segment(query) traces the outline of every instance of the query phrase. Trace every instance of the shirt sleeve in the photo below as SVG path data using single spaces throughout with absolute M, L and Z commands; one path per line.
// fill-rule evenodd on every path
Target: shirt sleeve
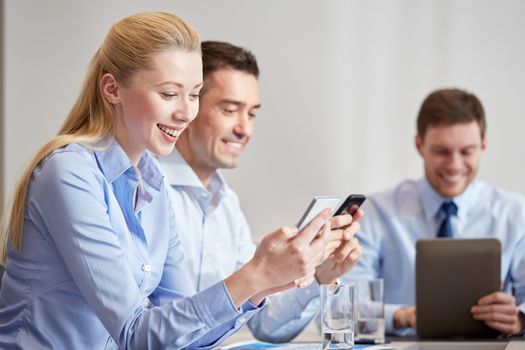
M 512 263 L 512 267 L 514 283 L 514 295 L 516 299 L 517 304 L 521 312 L 525 314 L 525 254 L 522 253 L 525 252 L 525 238 L 522 238 L 518 243 L 516 247 L 516 254 L 514 254 L 514 258 Z
M 268 301 L 267 306 L 262 308 L 248 323 L 248 326 L 255 337 L 259 340 L 273 342 L 286 342 L 291 340 L 299 334 L 317 314 L 319 309 L 319 287 L 317 283 L 312 283 L 308 288 L 300 289 L 292 289 L 273 296 Z M 251 259 L 256 249 L 248 223 L 240 208 L 240 205 L 237 204 L 239 223 L 239 230 L 237 246 L 237 270 Z
M 384 229 L 381 225 L 381 216 L 373 198 L 369 198 L 363 206 L 365 217 L 360 221 L 361 229 L 356 235 L 362 248 L 362 254 L 356 266 L 342 277 L 343 282 L 358 279 L 371 279 L 381 277 L 381 271 L 383 244 L 383 236 Z M 388 334 L 394 332 L 393 320 L 393 316 L 396 310 L 403 306 L 401 305 L 385 304 L 385 330 Z
M 162 277 L 160 283 L 150 297 L 154 305 L 163 305 L 171 301 L 185 296 L 194 295 L 196 291 L 193 284 L 188 281 L 191 281 L 188 270 L 185 266 L 184 261 L 184 256 L 181 244 L 177 230 L 176 220 L 171 200 L 169 199 L 166 201 L 170 207 L 168 211 L 169 215 L 169 230 L 170 234 L 168 252 L 164 265 Z M 181 280 L 186 281 L 186 283 L 180 283 Z M 167 191 L 165 196 L 168 196 Z
M 236 207 L 238 212 L 236 215 L 239 219 L 239 231 L 237 244 L 236 265 L 236 270 L 240 269 L 244 265 L 252 258 L 254 254 L 256 249 L 256 245 L 254 243 L 249 225 L 241 209 L 236 197 Z
M 285 291 L 271 297 L 267 306 L 251 319 L 248 325 L 254 336 L 261 341 L 276 342 L 289 342 L 303 331 L 306 326 L 317 316 L 320 306 L 319 296 L 320 292 L 318 283 L 316 281 L 306 288 L 297 288 Z
M 363 252 L 357 264 L 347 273 L 342 277 L 343 281 L 348 281 L 354 279 L 370 279 L 379 277 L 381 273 L 382 235 L 381 229 L 372 225 L 378 222 L 379 215 L 376 208 L 371 203 L 372 199 L 369 199 L 363 206 L 363 210 L 366 212 L 365 216 L 360 222 L 361 229 L 356 235 L 362 248 Z
M 202 338 L 196 342 L 187 347 L 190 349 L 196 349 L 194 348 L 204 349 L 213 348 L 224 341 L 227 337 L 231 336 L 232 330 L 237 330 L 245 324 L 252 316 L 256 315 L 257 311 L 266 306 L 267 301 L 265 300 L 258 306 L 253 306 L 250 302 L 246 302 L 242 307 L 244 315 L 236 320 L 235 323 L 228 322 L 221 325 L 211 330 L 207 336 L 207 338 L 216 339 L 213 344 L 209 345 L 209 339 Z
M 510 267 L 511 271 L 512 287 L 513 292 L 521 317 L 525 317 L 525 252 L 525 234 L 523 226 L 520 225 L 517 229 L 518 233 L 521 237 L 514 248 Z M 521 221 L 525 221 L 525 206 L 521 206 Z M 525 336 L 525 330 L 523 330 L 522 336 Z
M 57 152 L 47 159 L 42 167 L 34 172 L 35 180 L 31 186 L 28 206 L 31 216 L 38 217 L 44 231 L 48 232 L 57 248 L 82 296 L 120 348 L 153 349 L 172 347 L 181 348 L 200 340 L 201 348 L 208 348 L 214 345 L 218 335 L 210 331 L 230 321 L 233 326 L 223 329 L 225 336 L 239 328 L 234 325 L 237 319 L 242 316 L 242 310 L 236 309 L 223 282 L 218 283 L 198 294 L 169 302 L 161 306 L 146 305 L 133 277 L 131 269 L 126 263 L 125 254 L 119 243 L 117 234 L 114 230 L 108 212 L 107 199 L 109 186 L 94 164 L 77 152 Z M 177 242 L 172 240 L 173 248 L 177 249 Z M 178 278 L 179 283 L 185 282 Z

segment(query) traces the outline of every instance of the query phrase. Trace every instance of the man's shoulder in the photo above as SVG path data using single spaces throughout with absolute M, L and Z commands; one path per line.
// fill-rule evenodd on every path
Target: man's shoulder
M 525 196 L 521 193 L 505 189 L 501 187 L 493 185 L 484 181 L 478 180 L 473 183 L 478 194 L 476 201 L 486 202 L 484 204 L 496 210 L 499 209 L 517 211 L 525 213 Z
M 477 180 L 472 184 L 475 184 L 481 191 L 488 192 L 492 192 L 500 196 L 505 197 L 505 196 L 518 198 L 525 199 L 525 196 L 519 192 L 507 189 L 500 186 L 497 186 L 486 181 L 481 180 Z
M 233 189 L 228 186 L 226 182 L 225 181 L 225 186 L 223 190 L 224 192 L 224 197 L 236 202 L 239 203 L 240 200 L 238 195 Z
M 224 189 L 219 201 L 223 209 L 236 215 L 240 215 L 244 216 L 241 205 L 241 202 L 238 195 L 234 190 L 227 186 Z
M 387 190 L 374 193 L 369 195 L 366 202 L 367 206 L 389 211 L 398 210 L 402 210 L 408 207 L 412 207 L 420 202 L 420 188 L 418 180 L 404 180 L 394 187 Z

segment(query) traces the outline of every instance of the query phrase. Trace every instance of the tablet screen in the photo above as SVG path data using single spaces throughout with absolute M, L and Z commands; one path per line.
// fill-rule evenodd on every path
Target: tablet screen
M 416 244 L 416 316 L 418 336 L 428 338 L 448 338 L 455 337 L 480 338 L 495 337 L 498 333 L 481 322 L 473 319 L 469 310 L 481 297 L 500 290 L 501 243 L 496 239 L 434 239 L 432 240 L 419 240 Z

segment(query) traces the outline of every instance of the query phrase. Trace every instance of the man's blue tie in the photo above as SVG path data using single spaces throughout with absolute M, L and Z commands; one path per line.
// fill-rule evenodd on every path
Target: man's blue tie
M 451 222 L 451 217 L 457 215 L 458 208 L 454 202 L 450 201 L 451 202 L 444 202 L 439 210 L 444 213 L 445 217 L 439 229 L 437 237 L 453 237 L 453 232 Z

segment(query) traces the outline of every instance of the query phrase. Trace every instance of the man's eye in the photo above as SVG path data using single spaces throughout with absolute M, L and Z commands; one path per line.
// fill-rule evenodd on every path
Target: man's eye
M 444 156 L 448 154 L 449 153 L 445 150 L 434 150 L 434 153 L 437 155 Z
M 228 114 L 232 114 L 235 113 L 235 110 L 231 109 L 223 108 L 224 113 Z

